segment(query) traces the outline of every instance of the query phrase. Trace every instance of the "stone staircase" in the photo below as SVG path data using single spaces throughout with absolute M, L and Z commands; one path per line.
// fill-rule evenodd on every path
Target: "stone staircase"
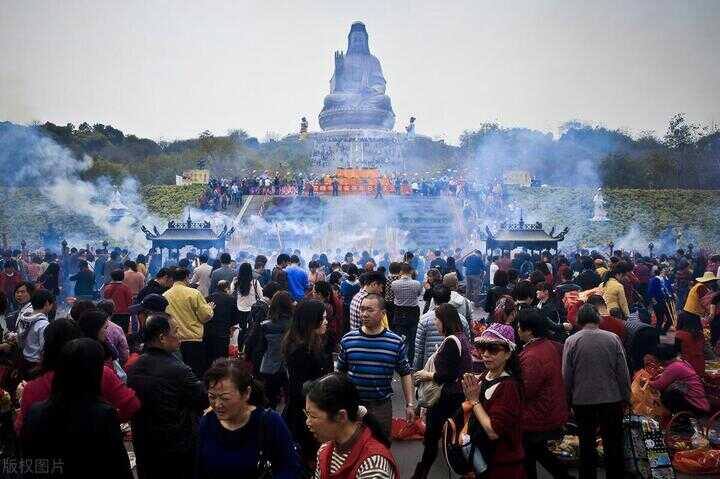
M 336 234 L 359 235 L 369 227 L 386 225 L 398 229 L 406 238 L 402 245 L 412 248 L 440 248 L 453 244 L 463 232 L 456 227 L 461 223 L 460 205 L 457 199 L 445 197 L 394 196 L 389 195 L 382 199 L 353 197 L 317 196 L 313 197 L 279 196 L 247 196 L 238 211 L 238 224 L 247 224 L 253 215 L 259 216 L 267 223 L 262 242 L 268 247 L 286 247 L 308 242 L 308 231 L 314 230 L 316 235 L 328 235 L 329 246 Z M 290 228 L 276 226 L 292 224 Z M 281 236 L 275 229 L 283 230 Z M 376 238 L 380 243 L 385 238 Z M 383 236 L 384 231 L 376 233 Z

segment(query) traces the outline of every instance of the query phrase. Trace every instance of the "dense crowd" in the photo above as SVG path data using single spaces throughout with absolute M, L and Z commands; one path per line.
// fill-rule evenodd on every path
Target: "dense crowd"
M 316 254 L 306 263 L 298 251 L 273 257 L 221 254 L 216 259 L 202 255 L 171 259 L 164 264 L 152 254 L 129 259 L 126 251 L 65 248 L 60 255 L 41 255 L 22 250 L 4 252 L 0 277 L 2 423 L 3 453 L 21 458 L 38 473 L 39 465 L 58 464 L 57 474 L 66 477 L 133 477 L 122 433 L 131 438 L 139 479 L 158 477 L 400 478 L 400 471 L 391 451 L 393 379 L 399 377 L 406 422 L 424 421 L 423 451 L 412 478 L 427 478 L 441 446 L 453 470 L 491 478 L 536 478 L 538 463 L 555 477 L 569 477 L 567 466 L 550 449 L 550 441 L 561 439 L 571 423 L 579 438 L 580 477 L 595 477 L 599 429 L 607 477 L 623 477 L 626 455 L 624 418 L 632 401 L 631 383 L 641 370 L 669 414 L 687 411 L 703 418 L 720 406 L 707 392 L 706 355 L 713 355 L 720 335 L 718 280 L 720 256 L 677 254 L 650 258 L 615 251 L 607 257 L 597 252 L 533 256 L 523 253 L 485 257 L 478 251 L 405 252 L 398 259 L 379 252 Z M 681 431 L 695 426 L 689 419 L 673 421 Z
M 254 177 L 210 178 L 206 188 L 197 199 L 199 208 L 216 211 L 225 210 L 230 206 L 241 206 L 245 195 L 313 196 L 318 194 L 320 185 L 325 179 L 318 177 L 305 177 L 301 175 L 296 177 L 285 177 L 264 174 Z M 470 197 L 477 199 L 480 204 L 487 205 L 488 209 L 496 209 L 501 206 L 504 193 L 502 183 L 497 180 L 487 184 L 470 181 L 461 177 L 440 176 L 436 178 L 427 178 L 416 175 L 392 175 L 389 180 L 393 187 L 393 193 L 397 195 L 431 197 L 443 196 Z M 379 180 L 374 185 L 366 182 L 361 185 L 363 194 L 376 194 L 383 188 Z M 341 193 L 342 183 L 336 178 L 332 178 L 329 194 L 336 195 Z

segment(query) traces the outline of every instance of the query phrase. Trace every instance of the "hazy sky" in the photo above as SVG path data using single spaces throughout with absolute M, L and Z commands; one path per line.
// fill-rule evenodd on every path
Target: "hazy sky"
M 284 134 L 297 131 L 300 117 L 308 116 L 311 130 L 319 129 L 317 119 L 333 68 L 333 51 L 346 48 L 349 25 L 358 19 L 367 25 L 371 52 L 380 59 L 397 120 L 394 128 L 401 131 L 410 115 L 416 116 L 418 133 L 443 137 L 454 143 L 461 132 L 488 121 L 554 132 L 567 120 L 578 119 L 636 133 L 652 129 L 661 137 L 672 114 L 684 111 L 693 122 L 720 124 L 720 0 L 535 1 L 369 0 L 355 2 L 335 0 L 291 1 L 64 1 L 0 0 L 0 120 L 105 123 L 139 136 L 169 139 L 192 137 L 207 129 L 218 135 L 239 127 L 262 139 L 268 131 Z

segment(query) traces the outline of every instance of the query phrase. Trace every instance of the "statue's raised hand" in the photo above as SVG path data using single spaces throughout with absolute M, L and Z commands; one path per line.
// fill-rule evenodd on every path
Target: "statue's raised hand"
M 342 71 L 343 70 L 344 62 L 344 55 L 342 51 L 336 51 L 335 54 L 335 72 L 338 73 Z

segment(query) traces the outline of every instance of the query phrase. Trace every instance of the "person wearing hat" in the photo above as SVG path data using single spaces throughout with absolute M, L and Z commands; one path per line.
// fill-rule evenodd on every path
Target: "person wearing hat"
M 701 317 L 701 318 L 710 316 L 715 311 L 711 311 L 703 305 L 702 298 L 707 294 L 711 294 L 717 284 L 718 279 L 713 272 L 705 272 L 702 277 L 695 278 L 695 283 L 690 290 L 687 296 L 683 309 L 686 312 Z
M 629 374 L 623 345 L 618 335 L 598 328 L 602 318 L 593 304 L 585 304 L 580 308 L 577 318 L 577 325 L 583 329 L 568 338 L 564 345 L 562 363 L 562 372 L 567 394 L 579 428 L 580 458 L 580 477 L 587 478 L 596 477 L 597 454 L 596 449 L 596 434 L 599 426 L 604 446 L 604 462 L 607 477 L 624 477 L 623 426 L 624 406 L 630 402 L 631 395 Z
M 144 297 L 141 303 L 130 306 L 129 310 L 130 314 L 136 316 L 138 320 L 139 331 L 143 330 L 147 317 L 155 313 L 164 313 L 169 303 L 166 298 L 159 294 L 152 293 Z
M 468 431 L 472 442 L 480 449 L 489 467 L 483 477 L 491 479 L 510 478 L 525 479 L 524 454 L 522 443 L 522 408 L 519 381 L 521 377 L 516 351 L 515 330 L 509 325 L 494 323 L 489 326 L 476 341 L 476 347 L 480 353 L 487 372 L 480 376 L 468 373 L 463 376 L 462 383 L 465 401 L 470 403 L 472 410 Z

